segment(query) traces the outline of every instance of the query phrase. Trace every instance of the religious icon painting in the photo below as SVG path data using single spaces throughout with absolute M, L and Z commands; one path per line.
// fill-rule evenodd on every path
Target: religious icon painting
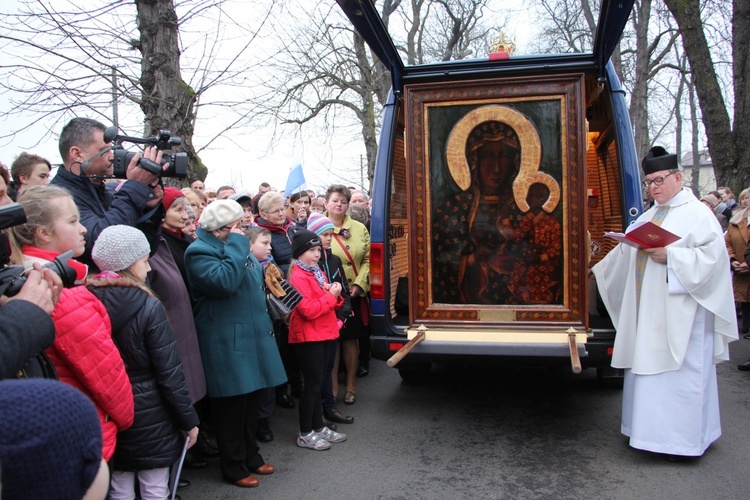
M 419 249 L 411 255 L 419 273 L 416 321 L 474 320 L 485 324 L 562 322 L 583 326 L 586 303 L 580 292 L 585 277 L 588 248 L 582 222 L 585 148 L 576 138 L 585 136 L 585 120 L 579 111 L 583 78 L 579 74 L 565 78 L 501 79 L 471 83 L 406 85 L 405 90 L 409 144 L 407 159 L 412 165 L 409 183 L 418 206 L 411 216 Z

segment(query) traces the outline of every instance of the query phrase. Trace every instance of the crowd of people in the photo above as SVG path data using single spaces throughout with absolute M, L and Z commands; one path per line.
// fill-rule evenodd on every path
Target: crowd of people
M 165 187 L 159 175 L 139 167 L 141 157 L 160 164 L 162 152 L 150 146 L 130 160 L 124 180 L 111 180 L 113 152 L 104 139 L 105 126 L 94 120 L 76 117 L 63 128 L 58 142 L 63 163 L 50 182 L 50 161 L 24 153 L 8 169 L 0 168 L 0 206 L 16 201 L 26 212 L 26 220 L 4 231 L 9 262 L 28 270 L 17 295 L 0 297 L 0 419 L 0 459 L 3 499 L 24 498 L 29 491 L 56 489 L 56 498 L 121 498 L 164 499 L 179 485 L 170 471 L 185 453 L 185 467 L 207 467 L 207 459 L 218 458 L 223 479 L 239 487 L 258 487 L 258 477 L 276 471 L 262 456 L 259 444 L 275 439 L 271 421 L 276 408 L 299 410 L 299 428 L 283 432 L 301 448 L 322 452 L 348 438 L 337 426 L 355 422 L 337 403 L 350 407 L 358 401 L 357 379 L 370 373 L 369 278 L 370 249 L 368 197 L 361 191 L 336 183 L 319 196 L 309 190 L 283 194 L 263 182 L 255 195 L 239 186 L 208 190 L 200 179 L 183 189 Z M 643 159 L 644 184 L 655 203 L 641 218 L 678 233 L 682 239 L 667 248 L 633 249 L 611 252 L 591 270 L 617 331 L 612 366 L 625 369 L 622 430 L 634 447 L 678 457 L 700 456 L 720 434 L 715 362 L 728 359 L 728 343 L 742 333 L 750 339 L 749 190 L 741 191 L 738 204 L 729 188 L 722 187 L 699 200 L 683 184 L 677 158 L 657 146 Z M 270 314 L 268 300 L 281 283 L 299 295 L 292 308 L 279 317 Z M 38 469 L 56 470 L 53 484 L 35 483 L 31 456 Z M 33 450 L 29 435 L 48 436 Z M 61 432 L 41 432 L 40 421 Z M 738 368 L 750 370 L 750 359 Z
M 240 487 L 253 487 L 276 469 L 262 458 L 259 443 L 275 439 L 270 423 L 276 407 L 299 410 L 299 428 L 285 432 L 301 449 L 324 450 L 347 439 L 336 424 L 353 424 L 354 418 L 338 409 L 338 400 L 350 406 L 356 402 L 356 379 L 369 373 L 369 214 L 367 197 L 360 190 L 333 184 L 321 197 L 308 190 L 284 195 L 263 182 L 254 196 L 241 187 L 222 186 L 212 192 L 198 179 L 182 190 L 164 186 L 160 176 L 138 166 L 141 157 L 160 164 L 162 152 L 150 147 L 131 160 L 124 179 L 112 179 L 112 149 L 104 140 L 105 126 L 94 120 L 76 117 L 63 128 L 59 141 L 62 164 L 50 181 L 51 163 L 43 158 L 24 153 L 8 169 L 0 167 L 0 206 L 16 201 L 26 213 L 26 221 L 3 231 L 9 245 L 8 263 L 26 268 L 26 279 L 16 296 L 1 298 L 0 398 L 21 402 L 37 393 L 60 414 L 48 417 L 63 424 L 69 416 L 96 424 L 69 439 L 90 439 L 89 445 L 70 450 L 76 470 L 60 462 L 56 482 L 83 480 L 57 498 L 121 498 L 164 499 L 188 481 L 176 482 L 171 471 L 184 454 L 184 467 L 207 467 L 207 460 L 218 456 L 223 479 Z M 14 432 L 5 428 L 0 436 L 3 499 L 24 498 L 36 476 L 17 459 L 30 450 L 9 438 Z M 301 300 L 283 318 L 270 316 L 268 302 L 270 269 L 298 291 Z M 28 384 L 29 393 L 21 396 L 15 379 L 51 379 L 47 385 Z M 4 406 L 2 420 L 27 425 L 19 408 L 16 414 Z M 68 282 L 49 268 L 67 257 Z M 83 398 L 70 397 L 61 387 L 74 387 Z M 80 406 L 74 413 L 65 409 L 72 403 Z M 347 382 L 340 394 L 339 375 Z M 58 390 L 59 398 L 41 396 Z M 59 457 L 49 456 L 49 467 Z
M 750 258 L 748 243 L 750 239 L 750 188 L 746 188 L 741 191 L 737 200 L 729 187 L 723 186 L 709 192 L 700 199 L 711 211 L 724 231 L 724 239 L 731 265 L 733 291 L 739 320 L 739 331 L 745 339 L 750 339 L 750 270 L 747 263 Z M 750 360 L 737 365 L 740 371 L 750 371 Z

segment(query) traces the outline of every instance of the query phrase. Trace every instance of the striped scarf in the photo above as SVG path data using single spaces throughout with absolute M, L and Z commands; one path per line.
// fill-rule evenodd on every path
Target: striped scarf
M 327 283 L 326 279 L 320 267 L 316 265 L 312 266 L 305 264 L 297 259 L 293 262 L 303 270 L 313 274 L 320 287 L 323 288 Z

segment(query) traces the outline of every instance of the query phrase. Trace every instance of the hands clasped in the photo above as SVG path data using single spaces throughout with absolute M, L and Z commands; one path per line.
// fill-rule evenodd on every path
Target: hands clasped
M 334 283 L 326 285 L 328 291 L 336 297 L 340 296 L 342 291 L 342 287 L 340 283 L 336 282 L 334 282 Z

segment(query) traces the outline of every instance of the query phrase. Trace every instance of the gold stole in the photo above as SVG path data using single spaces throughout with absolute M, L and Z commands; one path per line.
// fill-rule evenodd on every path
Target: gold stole
M 640 294 L 644 275 L 647 262 L 648 262 L 648 254 L 640 248 L 637 253 L 636 262 L 636 315 L 638 315 L 639 310 Z M 666 216 L 670 206 L 659 206 L 651 222 L 660 227 Z

